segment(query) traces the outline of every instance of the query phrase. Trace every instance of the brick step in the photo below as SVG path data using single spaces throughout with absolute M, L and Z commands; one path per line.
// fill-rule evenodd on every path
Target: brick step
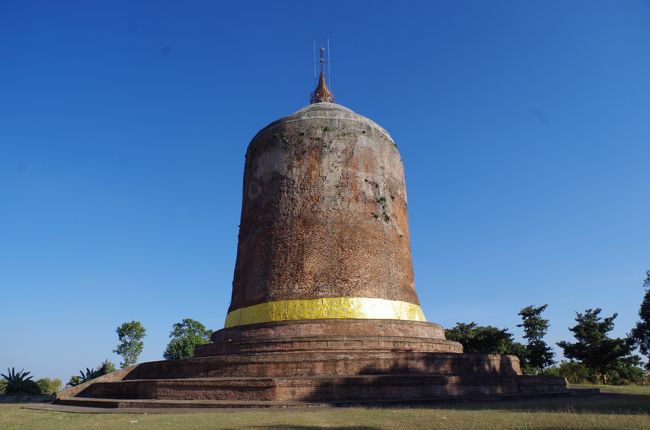
M 470 395 L 460 397 L 455 395 L 449 396 L 426 397 L 415 399 L 396 399 L 344 400 L 340 401 L 334 400 L 315 402 L 302 401 L 218 400 L 174 400 L 87 398 L 77 397 L 57 399 L 54 404 L 30 406 L 29 409 L 69 412 L 82 412 L 86 413 L 104 411 L 127 413 L 155 413 L 157 409 L 164 413 L 185 410 L 192 410 L 247 408 L 298 408 L 331 407 L 405 405 L 417 405 L 446 402 L 487 401 L 513 399 L 525 399 L 546 398 L 550 396 L 561 397 L 575 395 L 571 390 L 558 390 L 553 392 L 539 392 L 508 394 Z
M 204 357 L 225 354 L 268 352 L 297 352 L 330 350 L 349 351 L 364 351 L 368 350 L 385 351 L 395 351 L 399 350 L 417 352 L 432 352 L 461 354 L 463 350 L 459 343 L 437 338 L 408 337 L 404 336 L 365 336 L 343 335 L 321 335 L 317 337 L 311 336 L 289 336 L 279 339 L 252 339 L 239 336 L 232 339 L 220 340 L 219 342 L 196 346 L 196 357 Z
M 126 380 L 109 382 L 101 381 L 90 384 L 75 396 L 56 400 L 60 404 L 59 400 L 82 399 L 161 400 L 194 401 L 242 401 L 327 402 L 372 401 L 376 402 L 443 398 L 452 397 L 460 398 L 499 395 L 515 396 L 567 392 L 564 378 L 490 375 L 468 376 L 430 375 L 399 375 L 365 375 L 343 376 L 291 377 L 199 378 Z
M 72 398 L 58 399 L 54 404 L 42 409 L 55 411 L 84 412 L 88 412 L 90 408 L 113 409 L 125 409 L 129 410 L 140 409 L 164 409 L 168 410 L 181 409 L 212 409 L 235 408 L 281 408 L 294 407 L 298 408 L 313 407 L 323 407 L 337 405 L 337 403 L 323 402 L 314 403 L 300 402 L 258 401 L 235 401 L 231 400 L 227 401 L 209 400 L 165 400 L 143 399 L 132 399 L 78 398 L 74 397 Z
M 213 356 L 179 360 L 166 360 L 139 364 L 125 375 L 123 379 L 163 379 L 213 377 L 237 377 L 243 375 L 258 377 L 281 377 L 325 375 L 386 374 L 490 374 L 513 375 L 520 373 L 519 360 L 513 356 L 484 355 L 479 354 L 432 353 L 413 351 L 368 350 L 362 351 L 324 349 L 308 351 L 280 351 L 217 355 Z
M 214 343 L 242 340 L 266 340 L 273 339 L 278 340 L 293 337 L 306 337 L 314 339 L 318 339 L 324 336 L 390 337 L 401 337 L 427 339 L 445 339 L 443 327 L 433 323 L 401 320 L 369 319 L 352 320 L 348 319 L 320 319 L 316 320 L 283 321 L 239 326 L 218 330 L 210 337 Z

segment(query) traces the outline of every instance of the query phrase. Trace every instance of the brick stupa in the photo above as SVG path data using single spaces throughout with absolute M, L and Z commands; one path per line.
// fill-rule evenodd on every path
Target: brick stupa
M 403 164 L 392 137 L 374 122 L 334 102 L 322 71 L 310 105 L 263 128 L 251 141 L 246 156 L 241 223 L 231 302 L 224 329 L 214 332 L 212 343 L 196 347 L 196 358 L 141 363 L 63 392 L 55 402 L 70 405 L 116 407 L 203 407 L 287 405 L 309 403 L 375 403 L 567 393 L 564 378 L 522 376 L 517 356 L 464 354 L 461 343 L 445 340 L 443 327 L 426 321 L 414 288 Z

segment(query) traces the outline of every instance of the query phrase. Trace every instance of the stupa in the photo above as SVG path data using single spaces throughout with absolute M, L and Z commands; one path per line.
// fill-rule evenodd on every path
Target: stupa
M 463 345 L 445 339 L 443 327 L 426 321 L 415 290 L 410 247 L 404 169 L 398 149 L 388 132 L 374 122 L 338 104 L 328 88 L 321 59 L 321 73 L 310 104 L 291 115 L 271 123 L 254 136 L 246 153 L 241 221 L 231 303 L 223 329 L 213 333 L 212 343 L 196 347 L 195 358 L 142 363 L 104 376 L 61 393 L 56 404 L 113 407 L 187 407 L 268 406 L 313 403 L 335 404 L 417 402 L 454 398 L 476 398 L 567 393 L 564 378 L 522 375 L 517 356 L 463 354 Z

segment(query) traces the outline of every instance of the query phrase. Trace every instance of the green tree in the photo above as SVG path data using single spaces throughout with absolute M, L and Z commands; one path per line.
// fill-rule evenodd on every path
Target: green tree
M 631 338 L 639 348 L 642 354 L 646 356 L 648 360 L 646 364 L 646 369 L 650 370 L 650 271 L 647 271 L 644 286 L 646 290 L 644 297 L 639 310 L 640 321 L 637 322 L 630 335 Z
M 547 332 L 549 325 L 549 321 L 540 316 L 548 306 L 546 304 L 538 307 L 528 306 L 520 310 L 519 314 L 522 318 L 522 324 L 517 325 L 517 327 L 523 327 L 524 333 L 524 337 L 527 341 L 526 348 L 527 363 L 529 367 L 535 369 L 535 373 L 539 372 L 543 373 L 545 368 L 555 363 L 553 359 L 554 354 L 550 347 L 545 343 L 543 339 Z
M 634 362 L 638 362 L 638 357 L 631 354 L 633 342 L 626 338 L 611 338 L 607 335 L 614 327 L 614 321 L 618 314 L 604 318 L 600 317 L 601 308 L 588 309 L 583 313 L 576 312 L 576 325 L 568 330 L 573 332 L 576 342 L 572 343 L 563 341 L 557 343 L 564 351 L 565 357 L 578 361 L 585 365 L 590 372 L 595 382 L 608 383 L 608 374 L 618 368 L 633 365 Z
M 116 330 L 119 342 L 114 352 L 122 356 L 124 361 L 120 364 L 121 368 L 125 368 L 137 362 L 137 360 L 143 349 L 143 339 L 146 334 L 146 330 L 139 321 L 132 321 L 121 324 Z
M 209 342 L 212 331 L 208 329 L 201 323 L 195 320 L 187 318 L 182 320 L 182 322 L 174 324 L 170 336 L 171 340 L 167 346 L 163 354 L 165 359 L 173 359 L 190 358 L 194 356 L 194 350 L 197 345 L 205 344 Z
M 474 322 L 469 323 L 458 323 L 452 328 L 445 330 L 445 335 L 447 339 L 459 342 L 463 345 L 465 353 L 502 354 L 518 355 L 523 365 L 526 361 L 525 347 L 521 344 L 513 341 L 513 335 L 506 329 L 501 329 L 491 326 L 480 326 Z

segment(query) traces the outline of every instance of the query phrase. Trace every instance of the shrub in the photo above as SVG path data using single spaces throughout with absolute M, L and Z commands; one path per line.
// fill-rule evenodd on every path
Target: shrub
M 68 383 L 69 386 L 74 386 L 72 387 L 79 385 L 84 382 L 80 376 L 79 375 L 75 375 L 71 377 Z
M 602 381 L 595 373 L 582 363 L 575 361 L 563 361 L 557 366 L 549 367 L 545 373 L 550 376 L 556 376 L 565 377 L 569 383 L 583 383 L 585 382 L 598 383 Z M 644 383 L 645 371 L 640 367 L 638 361 L 633 361 L 624 364 L 608 372 L 605 376 L 608 384 L 619 385 L 626 385 L 634 383 Z
M 609 377 L 610 383 L 616 385 L 627 385 L 633 383 L 640 383 L 644 381 L 645 373 L 643 369 L 633 365 L 628 366 L 622 366 L 613 371 L 610 372 Z
M 100 374 L 97 376 L 101 376 L 116 371 L 116 368 L 114 364 L 107 359 L 108 360 L 105 360 L 98 366 L 97 371 Z
M 39 386 L 32 380 L 32 376 L 29 376 L 30 372 L 25 372 L 24 369 L 18 372 L 17 373 L 13 367 L 8 370 L 7 374 L 0 374 L 6 382 L 5 390 L 5 394 L 10 395 L 14 395 L 25 394 L 29 395 L 41 393 Z
M 527 354 L 525 345 L 513 340 L 513 335 L 506 329 L 501 329 L 491 326 L 480 326 L 474 322 L 469 323 L 457 323 L 454 327 L 445 330 L 445 337 L 449 340 L 460 342 L 463 345 L 465 353 L 470 353 L 512 355 L 519 357 L 522 368 L 527 368 Z
M 42 378 L 36 382 L 39 387 L 42 394 L 55 394 L 61 389 L 62 381 L 58 379 Z
M 112 372 L 116 370 L 114 364 L 108 360 L 104 360 L 96 369 L 85 368 L 87 369 L 85 371 L 81 370 L 79 375 L 72 376 L 67 384 L 71 386 L 76 386 L 96 378 Z
M 545 374 L 549 376 L 557 376 L 566 378 L 568 382 L 574 384 L 587 382 L 591 380 L 592 376 L 586 366 L 581 363 L 573 361 L 562 361 L 558 365 L 550 367 L 545 370 Z
M 101 376 L 98 371 L 99 370 L 87 368 L 86 367 L 86 371 L 80 370 L 80 375 L 78 375 L 71 377 L 68 383 L 69 385 L 74 386 L 81 384 Z

